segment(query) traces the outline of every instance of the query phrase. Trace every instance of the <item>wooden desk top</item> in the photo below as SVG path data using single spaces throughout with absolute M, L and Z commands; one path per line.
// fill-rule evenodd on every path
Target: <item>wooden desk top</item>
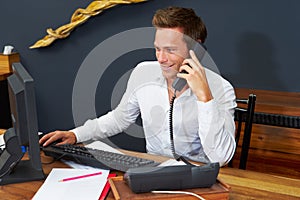
M 265 174 L 246 170 L 242 170 L 233 168 L 223 167 L 225 168 L 221 168 L 218 178 L 225 182 L 231 187 L 230 195 L 230 199 L 236 200 L 249 199 L 296 199 L 300 199 L 300 180 Z M 12 200 L 10 199 L 18 200 L 31 199 L 43 183 L 42 179 L 41 181 L 34 181 L 23 183 L 5 185 L 0 187 L 0 193 L 1 199 L 6 200 Z M 44 173 L 49 174 L 52 168 L 56 168 L 69 167 L 63 163 L 59 161 L 57 161 L 51 164 L 43 164 Z M 162 161 L 166 158 L 161 158 L 153 155 L 138 153 L 133 153 L 134 155 L 138 155 L 144 157 L 155 159 L 157 161 Z M 42 163 L 46 163 L 50 162 L 53 158 L 48 157 L 41 153 L 41 157 Z M 114 200 L 113 195 L 110 193 L 106 200 Z M 132 154 L 132 152 L 128 151 L 124 151 L 124 152 Z
M 13 73 L 4 73 L 0 71 L 0 81 L 6 80 L 8 76 L 9 76 Z
M 294 179 L 277 176 L 251 171 L 246 170 L 242 170 L 234 168 L 224 167 L 226 168 L 221 168 L 218 178 L 222 180 L 231 187 L 230 199 L 283 199 L 300 199 L 300 179 Z
M 5 129 L 0 129 L 0 136 L 2 133 L 3 135 L 6 130 L 7 129 Z

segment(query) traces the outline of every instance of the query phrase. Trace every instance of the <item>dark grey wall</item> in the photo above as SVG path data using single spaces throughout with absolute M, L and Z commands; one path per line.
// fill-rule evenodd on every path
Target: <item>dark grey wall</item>
M 55 29 L 64 24 L 68 23 L 73 12 L 79 7 L 84 8 L 92 1 L 76 0 L 69 2 L 59 0 L 45 1 L 34 0 L 26 1 L 9 0 L 11 1 L 1 1 L 0 6 L 1 27 L 0 32 L 0 47 L 11 43 L 20 54 L 21 60 L 36 81 L 36 91 L 40 130 L 46 132 L 56 129 L 68 129 L 74 126 L 72 114 L 72 91 L 77 71 L 89 52 L 104 40 L 118 33 L 134 28 L 151 26 L 151 19 L 155 11 L 159 8 L 174 5 L 194 8 L 197 13 L 202 17 L 208 27 L 208 38 L 206 44 L 210 53 L 222 74 L 236 87 L 283 91 L 300 92 L 298 59 L 300 50 L 299 46 L 300 42 L 299 35 L 300 16 L 298 12 L 300 1 L 296 0 L 279 0 L 275 1 L 269 0 L 246 0 L 242 1 L 234 0 L 223 1 L 219 0 L 204 1 L 196 0 L 150 0 L 144 3 L 118 6 L 105 11 L 101 14 L 91 18 L 84 24 L 75 29 L 68 38 L 56 41 L 50 47 L 29 50 L 29 46 L 39 39 L 45 36 L 47 27 Z M 105 73 L 105 77 L 100 80 L 96 97 L 97 103 L 97 111 L 99 115 L 107 112 L 111 108 L 110 101 L 113 87 L 117 80 L 129 69 L 135 66 L 139 61 L 155 59 L 153 51 L 148 49 L 129 53 L 116 60 Z

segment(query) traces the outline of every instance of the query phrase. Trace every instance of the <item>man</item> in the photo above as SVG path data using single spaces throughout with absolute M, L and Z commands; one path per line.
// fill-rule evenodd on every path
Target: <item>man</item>
M 129 79 L 126 91 L 119 105 L 114 110 L 99 118 L 87 121 L 84 125 L 69 131 L 57 131 L 49 133 L 40 139 L 40 144 L 46 146 L 55 141 L 60 139 L 62 144 L 67 143 L 74 144 L 92 139 L 96 140 L 114 135 L 123 131 L 131 124 L 135 122 L 136 118 L 141 114 L 145 136 L 147 153 L 172 156 L 172 147 L 178 155 L 194 160 L 204 162 L 219 162 L 221 166 L 229 162 L 234 153 L 235 147 L 234 133 L 235 127 L 233 116 L 235 105 L 235 93 L 230 83 L 217 74 L 203 67 L 199 61 L 194 51 L 190 50 L 191 46 L 190 41 L 204 43 L 207 35 L 205 25 L 192 9 L 176 7 L 170 7 L 165 9 L 158 10 L 154 15 L 152 23 L 156 29 L 154 45 L 156 52 L 157 61 L 142 62 L 134 69 Z M 173 118 L 174 146 L 170 138 L 170 103 L 176 94 L 176 98 L 173 105 Z M 187 84 L 179 91 L 173 89 L 172 83 L 178 77 L 186 80 Z M 184 70 L 187 73 L 178 73 Z

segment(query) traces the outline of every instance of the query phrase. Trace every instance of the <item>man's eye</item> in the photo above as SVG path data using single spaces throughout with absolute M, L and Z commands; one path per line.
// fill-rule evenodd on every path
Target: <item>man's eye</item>
M 167 48 L 167 52 L 172 53 L 174 53 L 176 50 L 177 49 L 171 48 Z

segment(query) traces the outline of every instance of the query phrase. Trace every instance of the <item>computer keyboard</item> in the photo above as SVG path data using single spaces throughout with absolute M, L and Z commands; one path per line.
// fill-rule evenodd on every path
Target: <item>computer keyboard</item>
M 112 169 L 121 171 L 125 172 L 131 168 L 156 166 L 160 164 L 160 163 L 147 159 L 122 154 L 90 148 L 82 146 L 65 144 L 67 145 L 57 145 L 53 144 L 46 147 L 41 147 L 45 154 L 45 155 L 53 157 L 57 159 L 62 159 L 71 160 L 78 163 L 104 169 Z

